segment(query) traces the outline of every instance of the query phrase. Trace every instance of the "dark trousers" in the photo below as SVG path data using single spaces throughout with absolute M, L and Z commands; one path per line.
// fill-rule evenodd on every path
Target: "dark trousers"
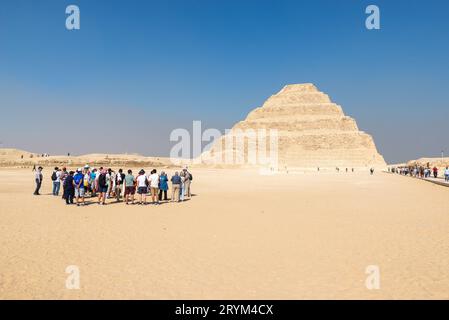
M 41 187 L 41 183 L 43 183 L 38 179 L 35 180 L 36 184 L 36 188 L 34 194 L 35 195 L 39 195 L 39 191 Z
M 69 189 L 66 188 L 64 193 L 64 197 L 66 201 L 66 204 L 73 204 L 74 200 L 73 202 L 74 196 L 74 190 L 73 188 Z
M 161 190 L 160 188 L 159 193 L 159 201 L 163 200 L 162 199 L 162 195 L 164 194 L 164 200 L 168 200 L 167 195 L 167 190 Z

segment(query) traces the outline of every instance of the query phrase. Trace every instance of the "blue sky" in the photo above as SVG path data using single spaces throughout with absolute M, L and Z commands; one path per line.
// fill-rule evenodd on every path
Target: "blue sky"
M 0 6 L 0 138 L 3 147 L 14 147 L 53 154 L 100 152 L 137 152 L 147 155 L 167 155 L 172 145 L 169 141 L 169 133 L 175 128 L 191 128 L 193 120 L 202 120 L 204 128 L 212 127 L 224 130 L 245 117 L 247 113 L 289 83 L 311 82 L 330 95 L 333 101 L 341 105 L 346 114 L 356 119 L 360 129 L 373 135 L 378 148 L 388 162 L 397 162 L 423 156 L 438 156 L 443 148 L 449 154 L 449 26 L 447 20 L 449 1 L 372 1 L 190 0 L 178 1 L 44 0 L 40 1 L 2 0 Z M 70 4 L 78 5 L 81 12 L 81 30 L 69 31 L 65 28 L 65 7 Z M 381 11 L 381 30 L 365 29 L 365 8 L 370 4 L 377 4 Z

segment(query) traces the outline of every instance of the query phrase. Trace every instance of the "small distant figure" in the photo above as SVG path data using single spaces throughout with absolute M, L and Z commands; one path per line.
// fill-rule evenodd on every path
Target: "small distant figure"
M 36 170 L 36 166 L 34 163 L 32 170 L 32 172 L 35 172 Z
M 336 167 L 336 171 L 339 172 L 340 171 L 339 167 Z
M 25 158 L 24 157 L 24 155 L 21 155 L 21 159 Z
M 437 178 L 438 176 L 438 169 L 435 165 L 435 167 L 433 167 L 433 172 L 434 178 Z
M 42 172 L 43 168 L 40 166 L 39 166 L 35 173 L 35 178 L 36 188 L 34 194 L 35 195 L 40 195 L 40 193 L 39 193 L 42 183 L 43 179 L 43 175 Z
M 348 172 L 348 168 L 346 168 L 346 174 Z
M 352 172 L 354 172 L 354 168 L 352 168 Z
M 444 173 L 446 183 L 447 182 L 449 182 L 449 168 L 446 166 Z
M 320 167 L 318 167 L 317 169 L 318 173 L 320 171 Z
M 70 153 L 67 153 L 67 156 L 70 157 Z
M 370 174 L 373 175 L 374 173 L 374 168 L 370 168 Z

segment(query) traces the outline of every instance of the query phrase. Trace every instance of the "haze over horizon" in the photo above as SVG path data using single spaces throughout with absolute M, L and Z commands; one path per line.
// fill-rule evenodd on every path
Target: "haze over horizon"
M 2 116 L 0 122 L 0 147 L 11 147 L 39 153 L 62 154 L 113 153 L 137 153 L 154 156 L 167 156 L 173 144 L 169 139 L 170 132 L 177 127 L 191 130 L 193 120 L 202 120 L 203 129 L 216 128 L 224 132 L 285 85 L 295 83 L 313 83 L 356 120 L 360 129 L 372 135 L 379 151 L 390 164 L 423 157 L 440 157 L 442 149 L 449 156 L 449 109 L 446 104 L 449 99 L 449 45 L 448 2 L 442 1 L 334 1 L 214 1 L 121 1 L 51 0 L 43 2 L 4 0 L 0 6 L 0 105 Z M 81 30 L 70 31 L 65 28 L 65 8 L 70 4 L 78 5 L 81 12 Z M 374 3 L 381 9 L 381 30 L 365 29 L 365 7 Z

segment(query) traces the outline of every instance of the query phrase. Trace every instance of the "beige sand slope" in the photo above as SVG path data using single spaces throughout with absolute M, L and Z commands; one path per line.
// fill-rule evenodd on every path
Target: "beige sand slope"
M 142 166 L 151 167 L 155 166 L 164 167 L 170 167 L 173 165 L 168 157 L 147 157 L 137 154 L 91 154 L 76 156 L 43 156 L 40 154 L 31 153 L 24 150 L 0 148 L 0 167 L 17 167 L 21 168 L 30 167 L 34 165 L 40 165 L 44 167 L 65 166 L 73 168 L 79 167 L 88 164 L 93 167 L 106 166 L 104 167 L 120 166 L 133 167 Z
M 262 107 L 252 110 L 244 121 L 238 122 L 227 136 L 238 136 L 238 132 L 244 132 L 266 130 L 266 138 L 260 145 L 268 147 L 271 141 L 269 137 L 270 129 L 276 129 L 278 133 L 278 144 L 276 148 L 278 155 L 278 163 L 280 168 L 307 167 L 377 167 L 382 168 L 386 165 L 384 159 L 378 152 L 372 137 L 359 129 L 354 119 L 344 114 L 341 107 L 331 101 L 328 95 L 319 91 L 312 83 L 287 85 L 279 92 L 266 100 Z M 245 140 L 245 147 L 239 152 L 237 148 L 237 142 L 231 145 L 226 143 L 228 137 L 224 136 L 210 149 L 203 154 L 204 163 L 213 163 L 215 157 L 225 160 L 227 155 L 236 158 L 240 156 L 248 161 L 248 146 L 250 139 Z
M 0 169 L 0 298 L 69 298 L 145 298 L 228 299 L 232 298 L 277 299 L 328 298 L 332 299 L 365 298 L 370 299 L 449 298 L 449 208 L 448 195 L 449 189 L 415 179 L 380 173 L 370 176 L 367 172 L 335 174 L 331 173 L 285 174 L 266 176 L 244 170 L 195 170 L 192 187 L 196 196 L 184 203 L 142 207 L 113 204 L 103 207 L 91 205 L 84 208 L 66 207 L 61 200 L 48 195 L 32 197 L 32 170 Z M 380 290 L 368 290 L 365 285 L 366 269 L 370 264 L 380 267 Z M 65 286 L 67 265 L 78 265 L 80 272 L 80 290 L 68 290 Z M 45 173 L 44 195 L 50 192 L 48 169 Z

